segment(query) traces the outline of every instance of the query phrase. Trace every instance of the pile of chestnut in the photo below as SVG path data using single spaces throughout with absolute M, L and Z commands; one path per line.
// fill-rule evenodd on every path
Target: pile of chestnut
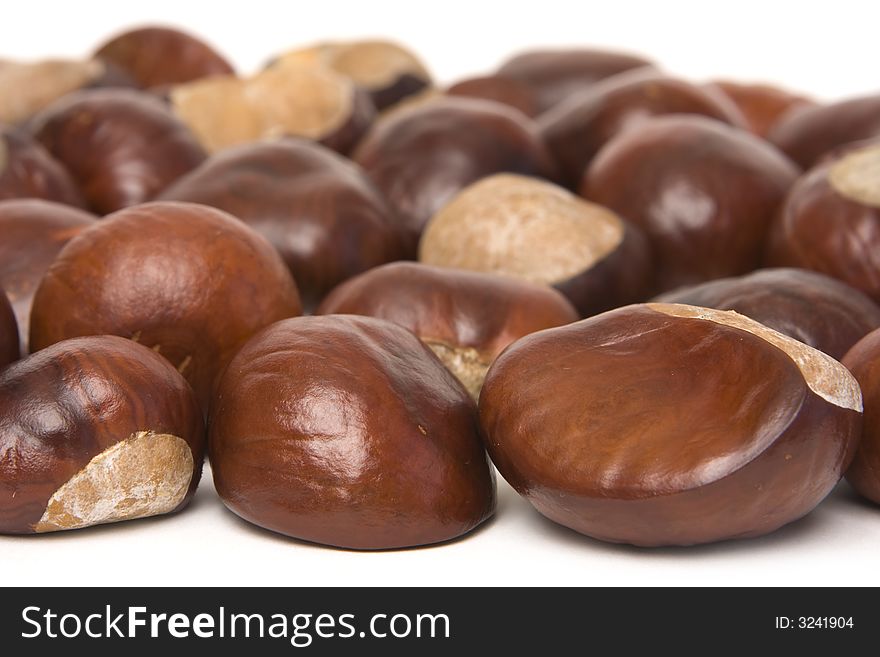
M 246 521 L 301 540 L 356 549 L 398 548 L 448 541 L 490 519 L 495 509 L 495 469 L 546 517 L 591 537 L 645 546 L 684 545 L 766 534 L 811 512 L 845 476 L 862 497 L 880 502 L 880 95 L 823 105 L 772 86 L 682 81 L 640 57 L 589 49 L 525 51 L 490 74 L 439 87 L 416 55 L 389 41 L 326 42 L 276 55 L 255 75 L 240 75 L 216 49 L 178 30 L 150 26 L 117 35 L 84 60 L 0 61 L 0 533 L 25 534 L 64 530 L 180 511 L 195 492 L 206 456 L 223 503 Z

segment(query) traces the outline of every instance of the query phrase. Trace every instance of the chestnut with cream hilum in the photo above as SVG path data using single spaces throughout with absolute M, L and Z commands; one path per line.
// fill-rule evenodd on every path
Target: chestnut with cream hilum
M 491 458 L 507 481 L 549 519 L 600 540 L 644 546 L 687 545 L 764 535 L 806 515 L 834 488 L 852 460 L 862 428 L 862 398 L 858 383 L 842 364 L 823 353 L 734 312 L 674 304 L 646 304 L 620 308 L 574 324 L 526 336 L 509 347 L 490 368 L 480 398 L 480 421 Z
M 318 308 L 317 314 L 351 314 L 372 316 L 393 322 L 415 333 L 440 359 L 477 400 L 489 364 L 510 344 L 526 334 L 576 321 L 579 317 L 573 306 L 557 290 L 513 278 L 399 261 L 372 269 L 338 286 Z
M 85 201 L 70 173 L 39 144 L 23 131 L 0 127 L 0 199 L 37 198 L 53 201 L 76 207 L 85 207 Z
M 651 263 L 648 247 L 640 232 L 610 210 L 577 197 L 561 187 L 536 179 L 508 174 L 498 174 L 479 181 L 466 188 L 441 209 L 428 223 L 419 247 L 419 260 L 425 264 L 512 276 L 530 282 L 555 287 L 567 297 L 582 315 L 586 316 L 642 299 L 648 291 Z

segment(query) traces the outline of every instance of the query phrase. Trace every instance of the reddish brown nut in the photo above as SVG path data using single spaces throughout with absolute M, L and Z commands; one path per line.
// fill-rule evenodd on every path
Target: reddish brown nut
M 494 75 L 489 76 L 470 78 L 460 81 L 448 88 L 446 94 L 454 96 L 462 96 L 498 102 L 518 110 L 529 117 L 535 117 L 540 114 L 541 110 L 531 87 L 518 81 Z
M 201 475 L 204 450 L 204 422 L 192 389 L 169 363 L 145 347 L 115 336 L 99 336 L 64 341 L 0 371 L 0 529 L 2 533 L 29 534 L 73 529 L 169 513 L 182 509 L 193 495 Z
M 202 162 L 205 154 L 189 130 L 171 114 L 159 100 L 137 91 L 120 89 L 103 89 L 72 94 L 52 105 L 34 119 L 34 132 L 46 148 L 70 170 L 94 210 L 102 214 L 150 200 L 170 183 Z
M 398 213 L 413 253 L 425 224 L 440 208 L 465 186 L 483 177 L 503 171 L 547 177 L 555 175 L 551 159 L 532 122 L 518 112 L 497 103 L 460 97 L 448 97 L 434 100 L 394 112 L 374 126 L 357 148 L 353 157 L 363 167 Z
M 544 331 L 521 339 L 500 356 L 489 371 L 480 399 L 481 423 L 492 459 L 503 476 L 545 516 L 577 531 L 602 540 L 646 546 L 685 545 L 766 534 L 807 514 L 831 491 L 851 461 L 861 431 L 862 401 L 858 385 L 848 371 L 831 357 L 735 313 L 674 304 L 648 304 L 622 308 L 568 326 Z
M 207 407 L 216 378 L 241 345 L 265 325 L 301 312 L 295 283 L 277 253 L 268 242 L 237 219 L 219 210 L 190 203 L 155 202 L 123 210 L 102 220 L 70 241 L 49 269 L 34 296 L 30 330 L 30 345 L 32 352 L 75 336 L 109 334 L 131 338 L 166 357 L 191 382 L 203 407 Z
M 595 49 L 570 49 L 566 50 L 537 50 L 522 53 L 510 59 L 498 69 L 497 76 L 520 82 L 532 89 L 540 112 L 546 111 L 567 98 L 590 87 L 598 81 L 623 72 L 652 65 L 650 61 L 637 56 Z
M 398 44 L 382 40 L 363 40 L 359 41 L 321 43 L 308 47 L 288 52 L 275 59 L 270 66 L 282 66 L 290 64 L 325 67 L 349 79 L 361 88 L 367 91 L 377 109 L 382 110 L 410 96 L 420 93 L 432 85 L 431 75 L 420 59 L 411 51 Z
M 208 152 L 263 139 L 271 139 L 286 136 L 301 136 L 321 143 L 341 153 L 347 153 L 361 137 L 373 120 L 376 111 L 367 94 L 348 79 L 326 68 L 302 65 L 276 65 L 250 78 L 223 76 L 201 80 L 173 88 L 170 95 L 172 109 L 191 129 Z
M 716 92 L 731 100 L 738 108 L 746 120 L 747 127 L 754 133 L 762 137 L 766 137 L 779 120 L 791 112 L 815 106 L 815 102 L 803 96 L 766 84 L 750 84 L 727 81 L 717 81 L 705 86 L 710 93 Z
M 601 147 L 622 130 L 638 127 L 643 120 L 656 116 L 671 114 L 693 114 L 705 116 L 733 125 L 743 125 L 745 120 L 734 105 L 721 101 L 700 87 L 649 69 L 642 69 L 611 77 L 591 87 L 587 92 L 578 94 L 542 115 L 538 124 L 542 135 L 556 160 L 566 185 L 574 189 L 580 181 L 584 171 Z
M 15 316 L 11 305 L 0 283 L 0 369 L 18 359 L 20 355 L 19 336 Z
M 469 185 L 430 220 L 420 243 L 419 260 L 428 264 L 510 276 L 534 283 L 553 286 L 564 294 L 584 317 L 645 298 L 650 286 L 651 262 L 648 246 L 641 233 L 608 209 L 582 200 L 556 185 L 523 176 L 498 174 Z
M 610 208 L 643 230 L 652 246 L 655 255 L 657 292 L 716 278 L 742 274 L 758 268 L 771 219 L 798 174 L 797 168 L 771 145 L 749 133 L 703 117 L 681 115 L 655 118 L 636 129 L 621 133 L 603 148 L 588 169 L 581 186 L 581 195 Z
M 351 314 L 371 316 L 390 321 L 409 329 L 425 342 L 476 400 L 489 365 L 511 343 L 527 334 L 576 321 L 580 317 L 572 306 L 558 291 L 511 278 L 405 262 L 398 262 L 375 268 L 342 284 L 329 295 L 317 310 L 318 314 Z
M 22 132 L 8 128 L 0 128 L 0 200 L 18 198 L 41 198 L 83 208 L 85 202 L 77 186 L 66 169 L 58 162 L 38 143 Z
M 818 271 L 843 281 L 867 294 L 876 302 L 880 302 L 880 191 L 880 139 L 853 146 L 824 161 L 802 176 L 792 188 L 773 223 L 768 242 L 766 262 L 769 266 L 798 267 Z
M 28 353 L 27 340 L 33 296 L 41 279 L 63 246 L 78 233 L 94 223 L 95 217 L 84 211 L 60 204 L 34 199 L 0 200 L 0 287 L 6 290 L 15 313 L 23 353 Z
M 158 88 L 191 81 L 207 76 L 233 74 L 232 66 L 210 46 L 190 34 L 169 28 L 150 26 L 127 31 L 111 39 L 98 48 L 95 54 L 95 58 L 114 64 L 129 75 L 143 88 Z
M 880 505 L 880 330 L 875 330 L 857 343 L 843 358 L 843 364 L 849 368 L 860 385 L 864 399 L 865 411 L 863 431 L 854 459 L 846 474 L 847 480 L 862 496 Z
M 880 137 L 880 95 L 852 99 L 828 105 L 822 105 L 805 108 L 787 115 L 774 126 L 768 136 L 771 141 L 804 169 L 812 167 L 825 155 L 839 147 L 850 143 Z
M 281 254 L 294 276 L 306 307 L 311 309 L 338 283 L 372 267 L 404 257 L 402 239 L 390 208 L 362 171 L 354 164 L 320 145 L 302 139 L 286 139 L 270 143 L 260 143 L 228 149 L 211 157 L 200 167 L 180 179 L 161 195 L 161 199 L 196 202 L 220 208 L 244 221 L 267 238 Z
M 462 386 L 412 333 L 392 323 L 372 318 L 338 315 L 298 318 L 273 324 L 249 341 L 234 358 L 221 381 L 210 421 L 210 455 L 216 488 L 225 504 L 240 517 L 267 529 L 301 539 L 345 548 L 380 549 L 409 547 L 450 540 L 468 532 L 492 515 L 495 506 L 494 477 L 480 441 L 474 404 Z
M 822 351 L 838 360 L 860 339 L 880 326 L 880 307 L 864 294 L 844 283 L 824 275 L 800 269 L 779 268 L 759 270 L 746 276 L 715 280 L 694 286 L 682 288 L 658 297 L 657 302 L 678 303 L 724 310 L 733 310 L 777 331 Z

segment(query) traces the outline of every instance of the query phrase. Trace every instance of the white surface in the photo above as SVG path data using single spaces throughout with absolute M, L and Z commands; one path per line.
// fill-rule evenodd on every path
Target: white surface
M 20 2 L 7 5 L 0 26 L 0 57 L 34 58 L 50 54 L 75 56 L 87 53 L 109 33 L 135 23 L 157 20 L 190 28 L 211 40 L 244 70 L 256 68 L 274 52 L 322 38 L 370 35 L 390 36 L 415 46 L 443 82 L 489 69 L 514 50 L 532 45 L 593 44 L 646 53 L 677 74 L 695 79 L 719 77 L 773 81 L 826 98 L 875 91 L 880 85 L 875 66 L 880 3 L 836 1 L 832 3 L 776 2 L 591 2 L 540 0 L 536 2 L 474 2 L 289 1 L 193 2 L 157 0 L 147 3 L 77 1 L 73 2 Z M 498 518 L 465 540 L 429 549 L 380 553 L 352 553 L 303 544 L 254 528 L 227 512 L 215 495 L 208 472 L 192 506 L 177 516 L 47 536 L 0 539 L 3 585 L 71 584 L 150 585 L 313 585 L 358 584 L 417 585 L 493 584 L 560 585 L 765 585 L 788 584 L 880 585 L 880 509 L 859 502 L 844 484 L 809 517 L 766 538 L 691 549 L 645 550 L 612 546 L 589 540 L 545 521 L 500 480 Z

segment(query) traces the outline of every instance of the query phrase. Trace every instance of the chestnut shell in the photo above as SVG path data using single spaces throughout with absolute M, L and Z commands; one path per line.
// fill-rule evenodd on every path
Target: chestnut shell
M 20 354 L 18 329 L 12 307 L 1 285 L 0 287 L 0 369 L 13 362 L 19 358 Z
M 0 128 L 0 200 L 19 198 L 39 198 L 58 202 L 77 207 L 85 207 L 85 201 L 70 173 L 39 144 L 23 131 L 10 128 Z
M 861 495 L 875 503 L 880 504 L 880 330 L 875 330 L 857 343 L 845 356 L 842 361 L 851 371 L 859 383 L 863 393 L 865 406 L 863 432 L 853 461 L 846 474 L 847 480 Z

